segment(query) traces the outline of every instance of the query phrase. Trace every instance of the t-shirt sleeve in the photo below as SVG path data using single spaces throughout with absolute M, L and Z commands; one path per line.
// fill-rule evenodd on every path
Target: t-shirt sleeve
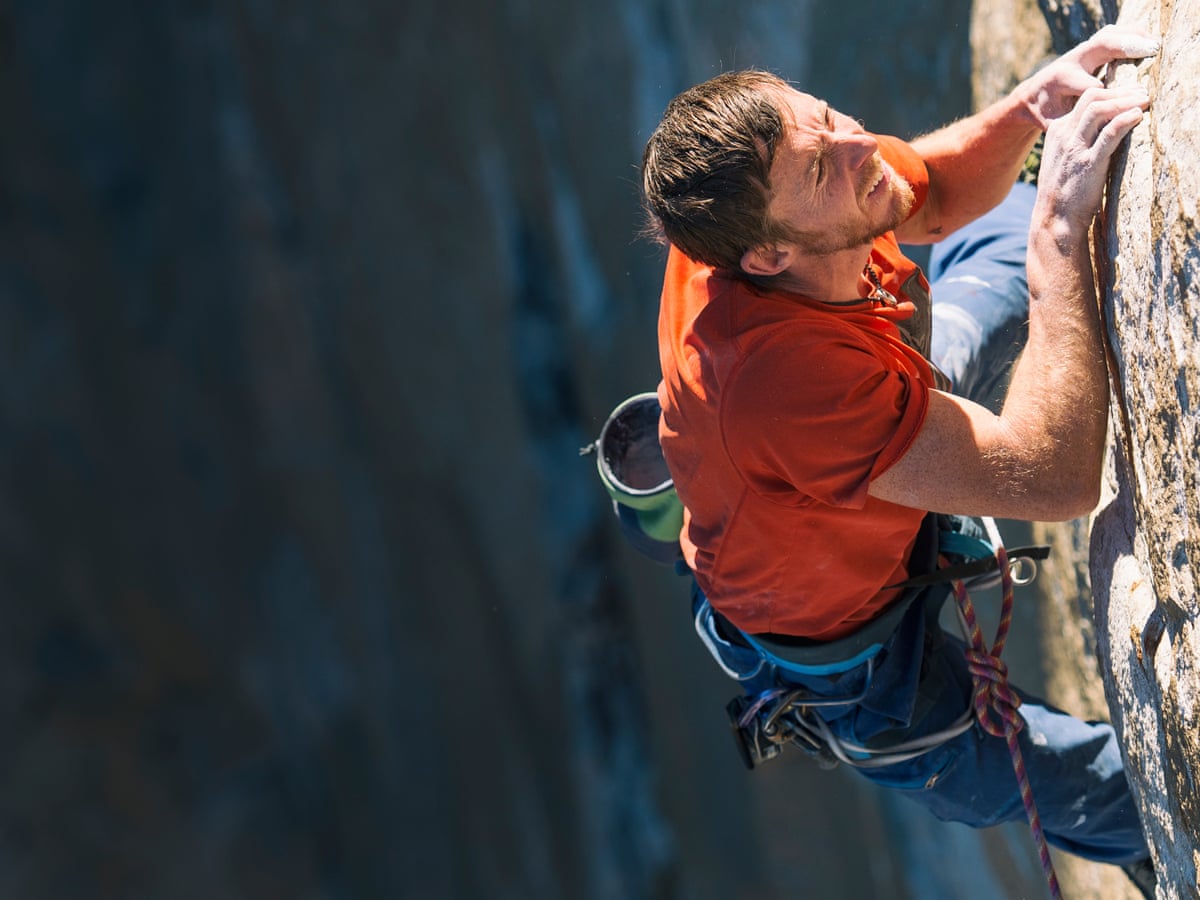
M 880 154 L 898 174 L 907 180 L 914 192 L 914 203 L 910 213 L 910 218 L 923 206 L 928 195 L 929 187 L 929 176 L 927 168 L 923 160 L 910 144 L 895 136 L 874 134 L 878 143 Z
M 761 496 L 787 506 L 800 506 L 815 501 L 834 506 L 859 508 L 866 502 L 870 481 L 895 463 L 909 448 L 924 419 L 928 402 L 928 390 L 913 373 L 890 370 L 870 349 L 842 336 L 812 334 L 803 342 L 777 340 L 757 348 L 730 384 L 722 415 L 722 428 L 731 456 L 751 489 Z

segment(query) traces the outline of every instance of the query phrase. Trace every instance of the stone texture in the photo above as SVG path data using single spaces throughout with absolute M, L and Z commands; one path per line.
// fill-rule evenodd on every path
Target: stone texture
M 1052 36 L 1039 9 L 1037 0 L 981 0 L 972 6 L 971 27 L 973 108 L 979 109 L 1001 98 L 1050 54 Z
M 1114 382 L 1108 502 L 1096 517 L 1092 538 L 1091 566 L 1096 595 L 1099 646 L 1115 723 L 1120 727 L 1160 874 L 1160 897 L 1195 897 L 1200 849 L 1200 798 L 1195 787 L 1200 768 L 1200 638 L 1197 634 L 1196 561 L 1200 559 L 1200 484 L 1196 455 L 1200 390 L 1197 319 L 1200 314 L 1200 250 L 1197 212 L 1200 172 L 1192 157 L 1200 150 L 1200 125 L 1195 114 L 1195 86 L 1200 78 L 1200 16 L 1188 4 L 1128 1 L 1122 7 L 1119 20 L 1162 36 L 1163 49 L 1156 62 L 1120 67 L 1110 74 L 1114 84 L 1147 86 L 1154 100 L 1151 112 L 1130 138 L 1128 152 L 1115 173 L 1104 238 L 1104 283 Z

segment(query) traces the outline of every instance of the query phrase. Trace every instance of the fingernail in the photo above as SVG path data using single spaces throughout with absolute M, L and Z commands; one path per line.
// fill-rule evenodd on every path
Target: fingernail
M 1128 40 L 1124 46 L 1124 52 L 1131 57 L 1141 57 L 1155 54 L 1161 49 L 1161 44 L 1159 40 L 1147 37 L 1136 37 Z

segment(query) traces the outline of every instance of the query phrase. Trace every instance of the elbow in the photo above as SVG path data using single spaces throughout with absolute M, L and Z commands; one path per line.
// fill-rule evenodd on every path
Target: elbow
M 1071 518 L 1077 518 L 1088 516 L 1095 511 L 1100 502 L 1101 494 L 1101 479 L 1099 473 L 1095 477 L 1081 487 L 1077 494 L 1075 506 Z
M 1038 521 L 1051 522 L 1064 522 L 1090 515 L 1095 509 L 1099 502 L 1100 493 L 1098 489 L 1089 494 L 1054 504 L 1047 509 L 1047 514 L 1037 517 Z
M 1078 471 L 1073 472 L 1044 497 L 1045 509 L 1037 517 L 1039 521 L 1054 522 L 1063 522 L 1086 516 L 1094 511 L 1100 502 L 1101 490 L 1101 473 L 1088 467 L 1080 467 Z
M 1058 434 L 1035 430 L 1012 431 L 1009 436 L 1013 462 L 1012 477 L 1018 496 L 1028 503 L 1028 520 L 1048 522 L 1063 522 L 1086 516 L 1095 510 L 1100 501 L 1106 456 L 1105 429 L 1101 427 L 1069 429 L 1067 440 Z

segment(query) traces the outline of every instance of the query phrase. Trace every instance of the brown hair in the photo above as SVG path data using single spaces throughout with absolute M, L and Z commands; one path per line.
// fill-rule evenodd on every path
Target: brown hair
M 755 70 L 725 73 L 685 91 L 671 101 L 645 149 L 642 162 L 644 203 L 651 220 L 647 233 L 668 240 L 692 259 L 714 266 L 738 270 L 742 256 L 749 249 L 792 237 L 788 230 L 772 222 L 768 216 L 769 174 L 777 143 L 783 133 L 783 117 L 771 92 L 788 84 L 771 73 Z

